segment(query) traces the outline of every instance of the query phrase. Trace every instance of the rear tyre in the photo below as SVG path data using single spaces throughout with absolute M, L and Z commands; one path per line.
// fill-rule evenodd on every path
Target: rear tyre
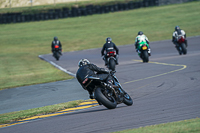
M 133 103 L 133 101 L 131 97 L 126 93 L 124 96 L 124 102 L 123 100 L 124 104 L 126 104 L 127 106 L 131 106 Z
M 181 45 L 182 51 L 184 55 L 187 54 L 187 51 L 185 43 L 182 43 Z
M 143 54 L 142 56 L 143 62 L 148 62 L 149 60 L 149 56 L 147 51 L 143 51 L 142 55 Z
M 109 63 L 109 68 L 110 70 L 115 71 L 115 66 L 116 64 L 114 59 L 112 58 L 110 58 Z
M 59 59 L 59 53 L 57 52 L 55 52 L 55 57 L 58 62 Z
M 109 96 L 108 96 L 106 92 L 102 88 L 98 87 L 95 91 L 95 97 L 98 102 L 102 104 L 109 109 L 113 109 L 116 108 L 117 104 L 115 99 L 113 98 L 115 97 Z

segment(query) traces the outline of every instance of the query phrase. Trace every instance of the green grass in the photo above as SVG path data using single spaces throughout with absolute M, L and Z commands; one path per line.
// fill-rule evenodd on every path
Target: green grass
M 138 129 L 132 129 L 126 130 L 115 132 L 113 133 L 199 133 L 200 131 L 200 118 L 195 118 L 197 119 L 193 119 L 181 121 L 168 123 L 156 125 L 149 126 L 137 128 Z
M 0 114 L 0 124 L 4 124 L 13 122 L 27 118 L 29 118 L 35 116 L 47 114 L 57 112 L 65 109 L 74 107 L 78 105 L 84 101 L 82 100 L 76 100 L 78 101 L 74 101 L 63 103 L 47 106 L 42 107 L 38 108 L 34 108 L 32 109 L 19 111 L 8 113 Z
M 146 8 L 141 8 L 136 10 L 132 10 L 99 15 L 95 15 L 89 16 L 46 21 L 0 25 L 0 47 L 1 45 L 0 54 L 0 89 L 9 88 L 19 86 L 49 82 L 68 79 L 72 78 L 72 77 L 58 70 L 52 66 L 38 58 L 38 55 L 50 53 L 51 49 L 50 47 L 53 37 L 57 35 L 62 44 L 64 52 L 70 51 L 74 51 L 93 48 L 100 48 L 105 42 L 105 37 L 111 37 L 116 45 L 133 44 L 138 31 L 142 31 L 146 34 L 150 41 L 156 41 L 170 39 L 175 26 L 178 25 L 185 30 L 188 36 L 200 35 L 200 12 L 200 2 L 191 2 L 189 3 L 166 6 Z

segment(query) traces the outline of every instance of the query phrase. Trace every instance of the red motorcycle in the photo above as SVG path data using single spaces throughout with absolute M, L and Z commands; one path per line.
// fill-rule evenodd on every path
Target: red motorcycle
M 187 54 L 186 44 L 185 43 L 185 39 L 184 35 L 178 35 L 177 40 L 177 41 L 179 45 L 179 53 L 181 56 L 182 52 L 184 55 Z
M 116 52 L 114 51 L 111 51 L 107 52 L 107 65 L 108 69 L 113 70 L 111 71 L 115 71 L 116 61 L 117 63 L 116 56 Z

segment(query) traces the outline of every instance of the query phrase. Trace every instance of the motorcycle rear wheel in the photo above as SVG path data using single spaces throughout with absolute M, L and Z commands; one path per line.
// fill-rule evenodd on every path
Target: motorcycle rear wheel
M 112 57 L 109 61 L 109 69 L 113 71 L 115 71 L 115 66 L 116 64 L 114 59 Z
M 143 62 L 148 62 L 149 60 L 149 56 L 147 51 L 143 51 L 142 55 L 143 54 L 142 56 Z
M 59 58 L 60 57 L 58 52 L 55 52 L 54 56 L 58 62 Z
M 103 105 L 109 109 L 112 109 L 116 108 L 117 104 L 117 103 L 114 97 L 112 96 L 108 96 L 104 89 L 103 89 L 99 87 L 95 90 L 95 98 L 98 102 L 103 104 Z

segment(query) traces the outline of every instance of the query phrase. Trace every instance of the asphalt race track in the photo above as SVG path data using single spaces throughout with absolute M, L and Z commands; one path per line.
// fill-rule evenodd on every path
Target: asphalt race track
M 200 117 L 200 57 L 200 36 L 188 38 L 188 51 L 187 55 L 179 55 L 175 48 L 170 40 L 154 42 L 150 44 L 152 51 L 152 55 L 149 63 L 142 63 L 135 51 L 133 45 L 129 45 L 119 46 L 119 64 L 116 69 L 117 73 L 116 74 L 124 89 L 130 94 L 133 99 L 134 103 L 132 106 L 128 106 L 121 104 L 115 109 L 109 110 L 103 106 L 99 106 L 67 114 L 29 122 L 0 129 L 0 133 L 7 133 L 11 132 L 20 133 L 34 133 L 38 132 L 45 133 L 78 133 L 93 132 L 97 133 L 118 131 L 120 130 L 136 128 L 144 126 L 190 119 Z M 100 56 L 100 48 L 94 49 L 64 53 L 59 62 L 57 61 L 50 55 L 43 55 L 43 57 L 59 65 L 65 69 L 75 74 L 78 68 L 77 63 L 82 58 L 86 58 L 98 66 L 105 67 L 102 59 Z

